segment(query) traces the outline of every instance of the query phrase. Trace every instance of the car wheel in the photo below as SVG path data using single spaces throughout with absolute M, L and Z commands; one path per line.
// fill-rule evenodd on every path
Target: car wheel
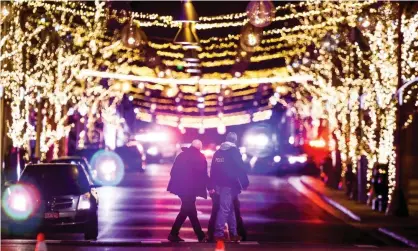
M 90 218 L 87 222 L 85 228 L 84 236 L 85 240 L 97 240 L 98 234 L 98 218 L 97 211 L 95 211 L 90 217 Z

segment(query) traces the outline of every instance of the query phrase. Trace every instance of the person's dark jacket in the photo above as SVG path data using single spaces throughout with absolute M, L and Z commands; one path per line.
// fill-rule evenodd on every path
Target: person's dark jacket
M 220 149 L 216 151 L 213 157 L 211 166 L 209 188 L 213 189 L 218 186 L 219 187 L 229 187 L 233 189 L 238 192 L 245 190 L 249 186 L 249 182 L 248 177 L 245 171 L 245 168 L 240 151 L 233 143 L 227 142 L 221 143 Z
M 207 198 L 207 187 L 209 179 L 208 175 L 207 166 L 207 162 L 204 155 L 196 148 L 192 146 L 188 148 L 182 148 L 183 151 L 177 156 L 175 160 L 170 174 L 171 176 L 168 186 L 167 191 L 172 193 L 181 197 L 185 196 L 189 196 Z

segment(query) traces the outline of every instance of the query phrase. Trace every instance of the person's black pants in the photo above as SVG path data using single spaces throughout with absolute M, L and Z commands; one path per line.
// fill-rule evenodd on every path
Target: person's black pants
M 195 233 L 197 235 L 198 239 L 203 239 L 205 236 L 204 232 L 203 232 L 199 221 L 197 215 L 197 211 L 195 203 L 196 201 L 196 197 L 180 197 L 182 203 L 179 214 L 178 215 L 172 227 L 171 233 L 169 233 L 178 237 L 179 233 L 181 227 L 185 221 L 188 216 L 189 218 Z
M 212 197 L 212 208 L 211 215 L 209 220 L 208 229 L 208 235 L 209 239 L 213 239 L 216 221 L 217 216 L 220 205 L 220 199 L 219 194 L 214 193 L 211 197 Z M 247 233 L 244 226 L 242 217 L 240 211 L 240 202 L 238 198 L 238 196 L 235 196 L 233 200 L 234 207 L 237 225 L 237 229 L 238 233 L 242 238 L 243 242 L 247 239 Z

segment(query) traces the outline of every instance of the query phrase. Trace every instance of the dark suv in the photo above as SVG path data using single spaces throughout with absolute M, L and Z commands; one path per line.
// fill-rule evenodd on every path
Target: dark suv
M 88 240 L 97 239 L 98 231 L 98 194 L 86 172 L 81 165 L 69 164 L 38 164 L 26 166 L 17 184 L 8 187 L 9 191 L 7 191 L 8 197 L 5 202 L 9 212 L 7 213 L 8 217 L 9 232 L 16 234 L 25 233 L 32 230 L 39 230 L 48 231 L 57 228 L 63 228 L 75 230 L 84 233 L 84 237 Z M 18 215 L 26 214 L 25 217 L 15 218 Z

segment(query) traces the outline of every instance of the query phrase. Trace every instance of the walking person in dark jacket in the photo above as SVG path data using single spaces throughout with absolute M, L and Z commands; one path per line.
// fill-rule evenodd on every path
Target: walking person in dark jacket
M 236 147 L 237 137 L 236 133 L 227 133 L 226 142 L 222 143 L 219 150 L 214 153 L 211 167 L 210 184 L 210 191 L 215 193 L 219 195 L 219 209 L 216 216 L 216 220 L 210 220 L 210 224 L 215 222 L 214 238 L 218 240 L 224 238 L 224 227 L 226 222 L 228 224 L 229 234 L 232 241 L 239 241 L 240 237 L 237 230 L 237 221 L 234 206 L 239 207 L 239 200 L 235 206 L 234 204 L 234 200 L 242 190 L 247 188 L 249 184 L 248 178 L 244 168 L 244 164 L 239 149 Z M 209 234 L 211 232 L 209 224 Z
M 208 230 L 207 234 L 208 238 L 208 241 L 212 242 L 215 240 L 214 236 L 215 226 L 216 220 L 220 205 L 220 198 L 219 194 L 215 193 L 211 193 L 212 203 L 212 209 L 211 214 L 208 225 Z M 237 230 L 238 234 L 241 238 L 242 242 L 247 240 L 247 234 L 241 214 L 240 209 L 240 202 L 239 200 L 238 195 L 233 198 L 233 204 L 237 226 Z
M 181 153 L 177 156 L 170 173 L 171 177 L 168 186 L 167 191 L 179 196 L 182 202 L 180 211 L 173 225 L 170 233 L 167 239 L 173 242 L 185 241 L 179 237 L 179 233 L 180 229 L 187 217 L 189 217 L 195 233 L 197 235 L 199 242 L 205 242 L 206 238 L 197 216 L 197 211 L 195 203 L 197 197 L 207 198 L 207 186 L 209 179 L 207 169 L 207 162 L 204 156 L 200 151 L 202 147 L 202 142 L 199 140 L 194 140 L 189 148 L 183 148 Z

